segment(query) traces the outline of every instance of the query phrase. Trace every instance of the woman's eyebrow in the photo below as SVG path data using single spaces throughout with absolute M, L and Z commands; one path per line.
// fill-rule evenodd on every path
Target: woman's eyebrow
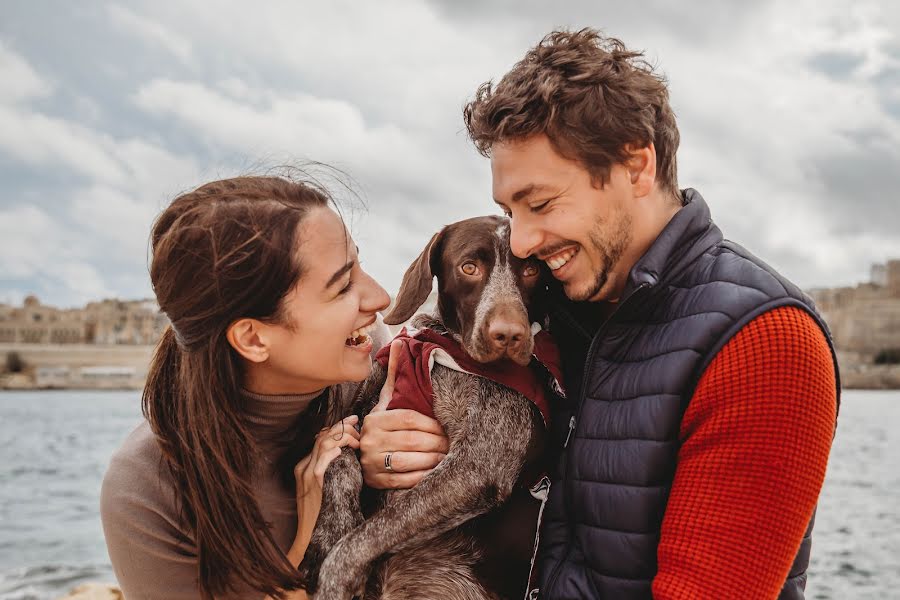
M 356 260 L 351 260 L 337 271 L 333 274 L 326 284 L 326 288 L 333 286 L 340 278 L 352 269 L 355 264 Z

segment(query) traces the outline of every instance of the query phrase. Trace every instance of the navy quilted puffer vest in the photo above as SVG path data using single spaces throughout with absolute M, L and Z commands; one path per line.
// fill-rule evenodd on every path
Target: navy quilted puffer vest
M 617 311 L 597 328 L 589 323 L 598 306 L 559 300 L 551 310 L 550 325 L 562 351 L 571 406 L 553 418 L 560 454 L 543 519 L 537 565 L 541 597 L 552 599 L 594 598 L 623 600 L 652 598 L 651 584 L 657 570 L 657 550 L 660 528 L 676 466 L 680 424 L 699 377 L 719 349 L 745 324 L 764 312 L 780 306 L 793 305 L 809 312 L 831 338 L 811 301 L 799 289 L 741 247 L 724 240 L 699 192 L 684 190 L 684 205 L 633 269 Z M 779 598 L 802 599 L 810 547 L 811 524 Z

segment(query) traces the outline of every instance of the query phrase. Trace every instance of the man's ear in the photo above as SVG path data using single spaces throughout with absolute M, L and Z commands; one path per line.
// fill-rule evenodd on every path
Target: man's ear
M 262 363 L 268 359 L 270 350 L 264 324 L 256 319 L 242 318 L 232 323 L 227 329 L 226 336 L 229 343 L 243 358 L 255 363 Z
M 651 193 L 656 179 L 656 152 L 653 142 L 644 147 L 637 147 L 629 144 L 624 148 L 629 155 L 624 164 L 628 172 L 634 197 L 646 197 Z

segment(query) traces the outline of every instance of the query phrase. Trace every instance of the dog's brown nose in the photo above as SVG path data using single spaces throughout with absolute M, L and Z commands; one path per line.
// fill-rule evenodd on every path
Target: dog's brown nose
M 521 344 L 524 341 L 527 331 L 524 324 L 502 317 L 496 317 L 489 323 L 488 334 L 488 338 L 496 350 L 515 351 Z

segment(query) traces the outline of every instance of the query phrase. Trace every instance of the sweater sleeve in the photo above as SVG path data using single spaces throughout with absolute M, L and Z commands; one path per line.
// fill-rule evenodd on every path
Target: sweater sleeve
M 109 555 L 116 577 L 124 595 L 129 600 L 199 600 L 200 594 L 197 585 L 197 561 L 191 541 L 181 534 L 171 490 L 161 479 L 159 455 L 146 422 L 134 432 L 112 459 L 102 484 L 100 513 Z
M 836 422 L 836 386 L 832 355 L 823 333 L 810 315 L 796 307 L 782 307 L 761 315 L 742 328 L 714 358 L 702 376 L 681 423 L 679 460 L 662 526 L 658 554 L 658 573 L 653 583 L 653 598 L 660 599 L 776 598 L 786 578 L 816 504 L 823 481 Z

